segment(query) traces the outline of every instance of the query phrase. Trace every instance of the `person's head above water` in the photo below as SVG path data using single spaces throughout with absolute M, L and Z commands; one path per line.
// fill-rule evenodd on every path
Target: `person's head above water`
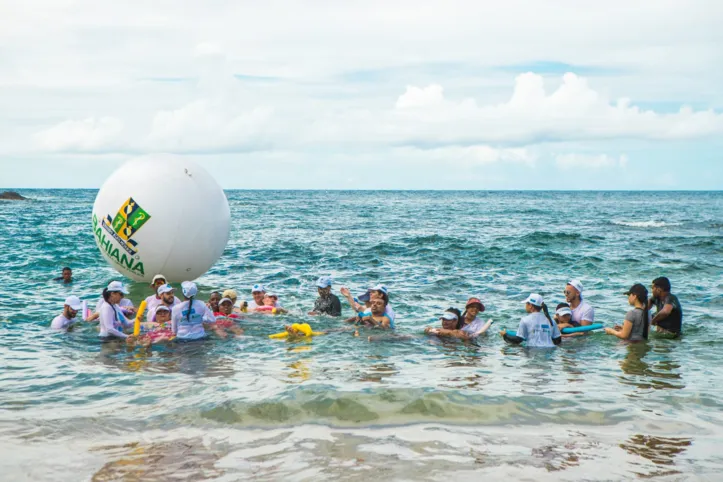
M 156 293 L 159 287 L 164 285 L 168 283 L 167 282 L 165 276 L 161 274 L 156 274 L 152 279 L 151 286 Z
M 558 323 L 569 323 L 571 319 L 572 315 L 572 311 L 567 303 L 560 303 L 557 307 L 555 313 L 555 317 Z
M 218 312 L 219 310 L 219 301 L 223 298 L 219 292 L 215 291 L 210 294 L 208 302 L 208 306 L 212 309 L 213 312 Z
M 175 291 L 173 287 L 169 284 L 165 284 L 160 286 L 157 290 L 157 294 L 163 303 L 167 305 L 171 305 L 174 303 L 175 295 Z
M 72 319 L 76 317 L 78 312 L 82 309 L 82 303 L 80 299 L 76 296 L 70 296 L 65 299 L 64 306 L 63 315 L 68 319 Z
M 259 306 L 263 305 L 263 299 L 265 295 L 266 289 L 262 284 L 255 284 L 251 289 L 251 293 L 254 299 L 254 302 Z
M 121 281 L 112 281 L 103 291 L 102 295 L 104 300 L 105 301 L 112 304 L 118 304 L 123 297 L 129 293 Z
M 171 317 L 171 311 L 168 307 L 164 305 L 159 305 L 156 309 L 154 317 L 154 321 L 160 324 L 164 324 L 170 321 Z
M 469 320 L 473 320 L 480 313 L 485 312 L 485 307 L 479 298 L 475 297 L 470 297 L 465 306 L 465 311 L 462 318 Z
M 642 304 L 647 306 L 648 296 L 648 291 L 645 286 L 639 283 L 635 283 L 629 290 L 627 290 L 624 294 L 628 296 L 628 301 L 630 305 L 634 306 L 636 299 Z
M 528 313 L 537 312 L 541 311 L 544 303 L 542 296 L 536 293 L 531 293 L 523 303 L 525 303 L 525 308 Z
M 61 275 L 63 282 L 68 283 L 72 282 L 72 271 L 70 267 L 63 267 Z
M 318 294 L 323 298 L 329 296 L 331 292 L 332 278 L 328 276 L 323 276 L 318 279 L 316 283 Z
M 185 281 L 181 283 L 182 292 L 185 298 L 188 299 L 195 297 L 198 293 L 198 289 L 196 284 L 190 281 Z
M 453 330 L 457 329 L 457 327 L 459 320 L 459 315 L 447 309 L 440 319 L 442 324 L 442 328 L 449 330 Z
M 376 316 L 384 315 L 386 309 L 387 303 L 387 299 L 384 297 L 375 297 L 371 299 L 371 313 Z
M 671 285 L 670 280 L 666 277 L 658 277 L 652 281 L 651 287 L 653 296 L 657 298 L 661 298 L 670 293 L 671 289 Z
M 265 306 L 276 306 L 276 302 L 278 301 L 278 296 L 274 293 L 266 293 L 264 297 L 263 302 Z
M 544 305 L 543 297 L 539 294 L 535 293 L 531 293 L 523 302 L 528 313 L 541 311 Z
M 219 301 L 219 309 L 218 311 L 226 315 L 228 315 L 232 313 L 233 307 L 234 305 L 232 300 L 228 298 L 224 298 Z
M 564 294 L 567 302 L 571 303 L 582 300 L 583 286 L 579 279 L 573 279 L 567 283 L 564 290 Z

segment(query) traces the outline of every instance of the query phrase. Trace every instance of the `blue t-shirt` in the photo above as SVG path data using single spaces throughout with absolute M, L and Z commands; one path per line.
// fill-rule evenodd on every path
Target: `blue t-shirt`
M 560 330 L 556 324 L 549 321 L 542 312 L 534 312 L 522 318 L 518 329 L 516 335 L 526 340 L 526 346 L 543 348 L 554 347 L 553 338 L 557 338 L 561 336 Z

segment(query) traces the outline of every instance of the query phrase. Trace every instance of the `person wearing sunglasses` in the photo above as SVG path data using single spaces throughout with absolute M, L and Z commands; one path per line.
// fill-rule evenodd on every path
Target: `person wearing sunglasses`
M 580 280 L 574 279 L 567 283 L 564 290 L 564 294 L 572 315 L 569 324 L 575 327 L 590 325 L 594 323 L 594 308 L 588 302 L 583 299 L 583 286 Z

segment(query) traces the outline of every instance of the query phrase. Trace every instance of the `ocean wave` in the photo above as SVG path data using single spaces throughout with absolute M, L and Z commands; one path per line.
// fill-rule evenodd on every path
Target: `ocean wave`
M 662 221 L 651 220 L 645 221 L 635 221 L 631 222 L 627 221 L 623 221 L 613 220 L 612 224 L 620 226 L 632 227 L 645 228 L 654 228 L 670 226 L 677 226 L 682 223 L 670 223 Z

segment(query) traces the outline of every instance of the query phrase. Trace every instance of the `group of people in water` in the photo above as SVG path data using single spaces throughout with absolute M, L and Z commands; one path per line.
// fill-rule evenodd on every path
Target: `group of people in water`
M 77 323 L 79 312 L 84 311 L 80 318 L 87 322 L 98 322 L 100 339 L 104 341 L 124 340 L 127 344 L 147 346 L 172 340 L 189 341 L 205 338 L 210 332 L 221 338 L 244 333 L 239 323 L 246 313 L 269 314 L 289 313 L 281 304 L 277 295 L 258 283 L 251 288 L 252 301 L 239 301 L 236 290 L 214 291 L 206 302 L 198 300 L 198 286 L 189 280 L 180 284 L 181 300 L 176 295 L 176 290 L 161 273 L 151 279 L 154 294 L 145 299 L 138 308 L 125 296 L 130 294 L 121 281 L 113 281 L 105 288 L 92 314 L 77 296 L 70 296 L 65 301 L 62 313 L 51 322 L 52 329 L 66 330 Z M 552 317 L 540 293 L 531 293 L 523 302 L 527 314 L 521 319 L 515 334 L 502 329 L 499 334 L 508 343 L 541 348 L 558 346 L 565 336 L 585 336 L 584 327 L 594 328 L 594 308 L 583 297 L 583 284 L 574 278 L 566 284 L 564 291 L 566 301 L 557 305 Z M 682 332 L 682 309 L 678 298 L 671 293 L 670 281 L 664 276 L 651 281 L 652 297 L 644 285 L 636 284 L 625 292 L 631 308 L 620 325 L 603 329 L 606 334 L 633 342 L 646 341 L 651 326 L 661 333 L 677 336 Z M 354 335 L 359 335 L 359 327 L 394 331 L 396 315 L 389 301 L 389 289 L 379 283 L 355 298 L 345 286 L 339 290 L 356 315 L 343 320 L 353 326 Z M 472 340 L 486 333 L 494 322 L 490 319 L 486 321 L 479 317 L 486 310 L 481 298 L 473 297 L 466 302 L 464 311 L 454 308 L 447 309 L 440 317 L 441 326 L 425 328 L 424 333 L 433 336 Z M 323 275 L 316 283 L 318 296 L 308 316 L 342 317 L 341 299 L 332 292 L 332 278 Z M 286 325 L 282 337 L 300 337 L 321 334 L 312 331 L 308 324 Z M 56 279 L 65 283 L 72 283 L 72 270 L 64 268 L 62 277 Z M 369 336 L 370 342 L 380 338 Z

